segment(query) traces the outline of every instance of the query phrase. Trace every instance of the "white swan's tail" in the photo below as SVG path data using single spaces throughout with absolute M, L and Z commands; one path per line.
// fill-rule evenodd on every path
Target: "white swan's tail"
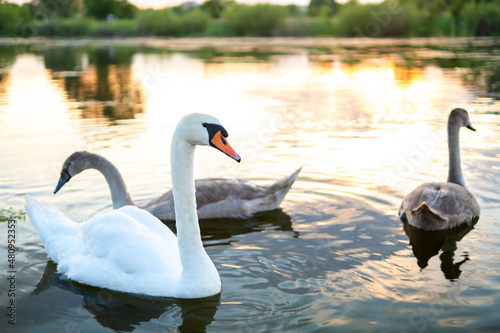
M 59 260 L 60 253 L 56 250 L 60 241 L 76 235 L 78 226 L 79 224 L 72 221 L 67 217 L 58 209 L 52 206 L 47 207 L 43 205 L 26 193 L 25 198 L 26 203 L 25 208 L 32 224 L 36 229 L 42 241 L 49 256 L 57 263 Z
M 27 193 L 25 196 L 26 205 L 25 203 L 25 208 L 29 217 L 31 222 L 36 229 L 43 243 L 45 243 L 50 234 L 49 230 L 50 230 L 47 219 L 47 211 L 46 207 L 41 204 L 36 200 L 29 195 Z
M 269 188 L 269 192 L 273 193 L 276 197 L 276 208 L 279 207 L 279 206 L 292 186 L 302 169 L 302 167 L 300 168 L 290 175 L 277 181 L 272 185 Z

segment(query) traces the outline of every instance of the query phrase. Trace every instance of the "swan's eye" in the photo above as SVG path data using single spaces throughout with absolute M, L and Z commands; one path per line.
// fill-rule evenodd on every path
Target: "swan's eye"
M 206 128 L 208 125 L 207 123 L 202 123 L 202 126 Z

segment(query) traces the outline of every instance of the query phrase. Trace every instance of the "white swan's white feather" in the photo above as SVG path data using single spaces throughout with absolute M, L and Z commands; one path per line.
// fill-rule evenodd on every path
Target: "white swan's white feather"
M 175 290 L 178 285 L 174 282 L 179 279 L 182 269 L 179 256 L 176 237 L 169 228 L 148 212 L 133 206 L 126 206 L 105 214 L 97 215 L 82 223 L 73 222 L 55 207 L 45 207 L 26 194 L 26 209 L 43 242 L 48 255 L 58 264 L 58 270 L 68 278 L 84 284 L 132 293 L 156 296 L 176 296 Z

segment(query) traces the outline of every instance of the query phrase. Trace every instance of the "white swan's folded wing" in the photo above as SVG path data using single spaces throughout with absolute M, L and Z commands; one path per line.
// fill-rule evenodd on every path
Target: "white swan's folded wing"
M 81 223 L 73 222 L 55 207 L 47 207 L 26 195 L 26 209 L 31 220 L 38 232 L 51 259 L 57 263 L 59 272 L 64 274 L 67 278 L 89 285 L 132 293 L 162 296 L 176 285 L 167 281 L 178 281 L 182 269 L 175 235 L 164 224 L 149 213 L 131 205 L 103 214 L 97 215 L 89 220 Z

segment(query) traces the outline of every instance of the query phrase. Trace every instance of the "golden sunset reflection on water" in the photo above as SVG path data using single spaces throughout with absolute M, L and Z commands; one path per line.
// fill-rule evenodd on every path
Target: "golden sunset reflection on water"
M 345 63 L 340 60 L 318 62 L 303 51 L 296 54 L 272 55 L 265 61 L 255 61 L 253 57 L 227 57 L 202 60 L 183 53 L 156 54 L 152 53 L 127 55 L 129 62 L 113 63 L 113 53 L 103 53 L 103 63 L 89 63 L 89 56 L 84 52 L 76 53 L 77 72 L 44 69 L 41 56 L 25 55 L 17 58 L 10 71 L 11 78 L 5 92 L 3 123 L 28 118 L 35 127 L 42 121 L 57 128 L 67 138 L 59 141 L 67 144 L 70 137 L 84 147 L 89 142 L 91 147 L 119 158 L 132 155 L 113 148 L 115 142 L 137 151 L 140 160 L 153 160 L 153 166 L 159 173 L 168 175 L 168 141 L 175 125 L 183 115 L 193 112 L 208 112 L 219 118 L 230 131 L 232 146 L 239 147 L 245 163 L 225 169 L 229 162 L 217 158 L 217 152 L 200 149 L 200 158 L 210 163 L 196 168 L 198 177 L 215 176 L 251 177 L 269 181 L 303 165 L 305 175 L 309 172 L 322 179 L 338 179 L 330 185 L 334 193 L 352 196 L 375 196 L 380 186 L 410 187 L 432 176 L 445 177 L 447 171 L 446 144 L 443 134 L 447 114 L 452 107 L 465 106 L 473 114 L 478 108 L 460 77 L 459 71 L 442 69 L 433 65 L 421 67 L 408 67 L 392 55 L 362 60 L 356 63 Z M 408 145 L 436 132 L 441 133 L 433 144 L 437 148 L 410 174 L 396 177 L 386 176 L 401 167 L 401 156 L 407 154 Z M 472 143 L 477 148 L 484 136 L 463 134 L 463 147 Z M 142 169 L 132 163 L 137 171 L 129 170 L 125 161 L 122 171 L 131 179 L 141 179 Z M 109 128 L 110 121 L 125 126 Z M 169 187 L 169 178 L 164 177 L 165 187 Z M 397 179 L 396 183 L 387 184 L 387 179 Z M 154 190 L 152 179 L 147 193 Z

